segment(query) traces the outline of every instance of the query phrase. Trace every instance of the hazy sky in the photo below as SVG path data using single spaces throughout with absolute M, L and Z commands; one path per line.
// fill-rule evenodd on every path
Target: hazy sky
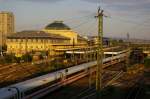
M 121 37 L 126 38 L 126 35 L 128 31 L 129 33 L 131 38 L 133 38 L 150 39 L 150 0 L 0 0 L 0 11 L 9 11 L 13 12 L 15 16 L 16 26 L 16 31 L 38 29 L 38 30 L 42 29 L 48 24 L 54 21 L 55 20 L 64 20 L 64 22 L 80 34 L 83 35 L 96 35 L 97 33 L 97 21 L 94 17 L 96 14 L 99 3 L 99 1 L 101 6 L 105 11 L 105 15 L 109 16 L 108 18 L 104 18 L 104 36 L 111 37 Z

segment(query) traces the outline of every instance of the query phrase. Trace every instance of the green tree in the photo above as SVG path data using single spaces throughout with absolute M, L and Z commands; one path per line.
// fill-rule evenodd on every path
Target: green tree
M 147 69 L 148 68 L 150 67 L 150 58 L 146 58 L 144 61 L 144 65 Z
M 21 59 L 21 57 L 15 57 L 14 59 L 16 63 L 20 63 Z
M 15 57 L 13 54 L 8 54 L 4 56 L 5 62 L 8 63 L 12 63 L 14 61 Z
M 7 45 L 3 45 L 2 48 L 3 51 L 7 51 Z
M 43 55 L 41 54 L 40 53 L 39 58 L 40 60 L 44 59 Z
M 118 41 L 121 45 L 123 42 L 123 40 L 121 39 Z
M 118 41 L 116 40 L 112 40 L 111 43 L 112 41 L 112 45 L 118 45 Z
M 23 60 L 25 61 L 23 62 L 31 62 L 32 60 L 32 56 L 28 53 L 26 54 L 25 54 L 20 58 Z

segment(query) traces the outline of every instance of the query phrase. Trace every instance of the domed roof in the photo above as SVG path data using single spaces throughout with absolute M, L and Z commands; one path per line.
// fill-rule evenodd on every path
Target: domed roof
M 54 21 L 54 22 L 46 26 L 45 29 L 49 29 L 60 30 L 71 30 L 70 27 L 64 24 L 63 21 Z

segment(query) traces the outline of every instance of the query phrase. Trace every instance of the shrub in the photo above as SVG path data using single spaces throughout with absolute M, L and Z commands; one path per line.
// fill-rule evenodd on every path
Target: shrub
M 8 55 L 4 56 L 5 62 L 8 63 L 12 63 L 14 61 L 15 57 L 13 54 L 6 54 Z
M 32 60 L 32 56 L 28 53 L 26 54 L 25 54 L 20 58 L 23 60 L 25 61 L 23 62 L 31 62 Z
M 150 67 L 150 58 L 146 58 L 145 60 L 144 58 L 144 66 L 148 68 Z
M 20 63 L 21 59 L 21 57 L 14 57 L 14 61 L 17 63 Z

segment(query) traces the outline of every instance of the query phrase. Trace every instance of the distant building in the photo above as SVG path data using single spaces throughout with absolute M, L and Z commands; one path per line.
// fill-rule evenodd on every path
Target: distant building
M 87 40 L 80 36 L 78 35 L 80 34 L 78 34 L 72 30 L 71 29 L 70 27 L 63 23 L 63 21 L 54 21 L 54 22 L 46 26 L 43 30 L 44 31 L 48 33 L 58 34 L 62 36 L 70 38 L 70 44 L 74 44 L 72 43 L 77 44 L 86 44 L 87 42 Z
M 69 38 L 55 34 L 52 34 L 41 31 L 24 31 L 20 32 L 7 36 L 7 52 L 10 53 L 20 54 L 24 54 L 28 52 L 35 51 L 48 51 L 52 54 L 54 54 L 53 50 L 55 49 L 53 45 L 55 45 L 60 44 L 58 45 L 65 44 L 69 44 L 70 42 L 70 38 Z
M 99 44 L 98 43 L 98 36 L 88 36 L 88 41 L 95 45 Z M 109 45 L 110 42 L 110 38 L 104 37 L 103 38 L 103 45 Z
M 88 43 L 88 39 L 83 37 L 79 35 L 77 37 L 77 44 L 87 44 Z
M 3 12 L 5 11 L 1 12 L 0 13 L 0 38 L 1 42 L 0 40 L 0 45 L 4 45 L 6 42 L 6 37 L 11 34 L 14 33 L 14 27 L 15 29 L 14 22 L 14 17 L 13 13 L 9 12 Z

